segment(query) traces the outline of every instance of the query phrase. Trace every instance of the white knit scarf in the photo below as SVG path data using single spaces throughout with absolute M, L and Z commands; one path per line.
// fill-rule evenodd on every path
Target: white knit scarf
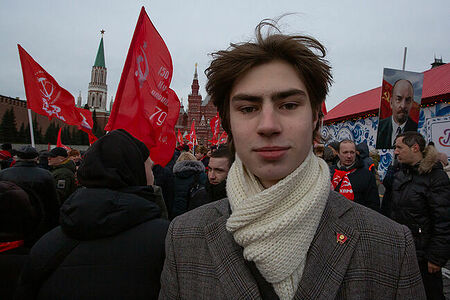
M 265 189 L 256 177 L 245 168 L 237 155 L 235 161 L 228 174 L 226 187 L 232 213 L 227 222 L 227 230 L 231 232 L 236 242 L 244 248 L 243 254 L 245 259 L 255 262 L 256 266 L 266 280 L 270 283 L 281 300 L 293 298 L 302 275 L 308 250 L 316 231 L 330 191 L 330 175 L 328 166 L 322 159 L 318 159 L 313 153 L 311 149 L 305 161 L 295 170 L 285 178 L 269 188 Z

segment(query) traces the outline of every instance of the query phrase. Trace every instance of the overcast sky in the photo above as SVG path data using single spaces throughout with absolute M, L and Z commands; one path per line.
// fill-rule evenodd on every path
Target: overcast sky
M 327 106 L 329 110 L 350 96 L 381 85 L 384 67 L 402 69 L 404 46 L 408 47 L 406 65 L 408 71 L 422 72 L 429 69 L 435 55 L 446 62 L 450 61 L 450 0 L 412 1 L 328 1 L 280 0 L 274 1 L 260 0 L 256 1 L 234 0 L 225 1 L 213 0 L 184 1 L 82 0 L 75 1 L 57 0 L 0 0 L 0 95 L 26 99 L 18 52 L 16 44 L 20 43 L 28 53 L 67 90 L 77 98 L 80 90 L 85 104 L 88 85 L 100 39 L 100 30 L 104 29 L 105 60 L 108 73 L 108 99 L 115 95 L 126 56 L 141 6 L 145 7 L 150 18 L 165 41 L 172 56 L 174 71 L 171 87 L 186 103 L 191 87 L 195 63 L 198 63 L 199 80 L 202 97 L 206 96 L 204 70 L 209 66 L 211 52 L 227 48 L 230 42 L 252 40 L 255 26 L 264 18 L 273 18 L 286 13 L 297 13 L 281 19 L 281 28 L 284 32 L 308 34 L 316 38 L 326 46 L 334 77 L 334 83 L 327 99 Z

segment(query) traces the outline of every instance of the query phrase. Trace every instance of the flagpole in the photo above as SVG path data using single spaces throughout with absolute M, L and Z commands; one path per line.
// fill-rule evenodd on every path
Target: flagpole
M 28 109 L 28 114 L 30 129 L 31 143 L 32 147 L 35 147 L 34 133 L 33 124 L 32 120 L 31 109 Z
M 403 64 L 402 70 L 404 71 L 405 70 L 406 60 L 407 51 L 407 47 L 404 47 L 404 51 Z

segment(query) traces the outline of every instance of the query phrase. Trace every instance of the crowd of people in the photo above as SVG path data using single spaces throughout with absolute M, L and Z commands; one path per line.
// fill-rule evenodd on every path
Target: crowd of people
M 323 144 L 315 144 L 320 122 L 320 109 L 331 83 L 331 69 L 325 58 L 325 49 L 315 38 L 280 34 L 272 22 L 264 21 L 257 28 L 255 41 L 232 45 L 229 49 L 215 53 L 206 74 L 208 78 L 207 91 L 217 108 L 229 138 L 228 144 L 208 148 L 201 146 L 191 149 L 186 145 L 178 146 L 167 166 L 153 165 L 147 146 L 123 129 L 111 131 L 94 143 L 83 153 L 58 147 L 40 153 L 29 145 L 13 151 L 11 145 L 4 145 L 0 175 L 0 282 L 2 299 L 222 299 L 443 299 L 442 270 L 450 255 L 450 179 L 443 169 L 448 161 L 417 132 L 400 133 L 395 139 L 395 160 L 382 183 L 378 177 L 376 153 L 370 153 L 367 144 L 357 144 L 349 139 Z M 268 26 L 273 29 L 265 36 L 261 30 Z M 385 186 L 384 196 L 380 197 L 379 185 Z

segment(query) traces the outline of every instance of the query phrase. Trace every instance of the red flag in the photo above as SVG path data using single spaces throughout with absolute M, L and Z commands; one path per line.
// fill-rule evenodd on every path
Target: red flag
M 224 130 L 220 136 L 220 137 L 217 142 L 217 146 L 219 144 L 221 144 L 227 143 L 228 136 L 226 132 Z
M 78 129 L 79 129 L 87 133 L 89 138 L 89 144 L 93 144 L 98 138 L 94 135 L 92 131 L 93 125 L 92 113 L 89 109 L 76 108 L 82 119 L 82 121 L 78 127 Z
M 323 101 L 322 103 L 321 110 L 324 117 L 327 113 L 327 111 L 325 101 Z
M 176 141 L 174 127 L 179 116 L 180 103 L 174 91 L 169 88 L 173 72 L 171 56 L 163 40 L 151 22 L 143 6 L 140 14 L 130 46 L 116 95 L 109 121 L 105 128 L 106 131 L 122 128 L 146 144 L 150 151 L 150 157 L 155 163 L 164 166 L 169 162 L 174 152 Z
M 391 115 L 392 115 L 392 111 L 390 105 L 390 101 L 392 94 L 392 86 L 390 83 L 383 79 L 382 84 L 381 104 L 380 105 L 379 120 L 386 118 Z
M 61 138 L 62 126 L 59 130 L 57 138 L 57 141 L 56 146 L 59 147 L 63 147 L 64 145 L 62 143 Z
M 183 143 L 183 138 L 181 134 L 179 128 L 178 130 L 177 141 L 179 145 L 182 145 Z
M 220 127 L 220 120 L 219 113 L 217 113 L 217 115 L 211 119 L 210 124 L 213 136 L 211 140 L 209 141 L 213 144 L 216 144 L 219 135 Z
M 57 118 L 70 125 L 78 125 L 82 121 L 79 115 L 75 110 L 75 99 L 68 91 L 58 85 L 55 79 L 49 74 L 19 45 L 18 46 L 19 53 L 22 69 L 25 89 L 27 100 L 27 107 L 37 113 L 46 116 L 51 120 L 53 117 Z
M 67 151 L 71 150 L 69 149 L 71 148 L 67 146 L 63 144 L 62 145 L 61 135 L 62 131 L 62 127 L 60 127 L 58 134 L 56 146 L 58 147 L 62 147 L 63 148 Z
M 188 138 L 188 143 L 187 143 L 190 149 L 192 149 L 193 146 L 198 144 L 196 135 L 195 126 L 195 121 L 194 119 L 191 125 L 191 130 L 189 134 L 188 135 L 187 140 Z

